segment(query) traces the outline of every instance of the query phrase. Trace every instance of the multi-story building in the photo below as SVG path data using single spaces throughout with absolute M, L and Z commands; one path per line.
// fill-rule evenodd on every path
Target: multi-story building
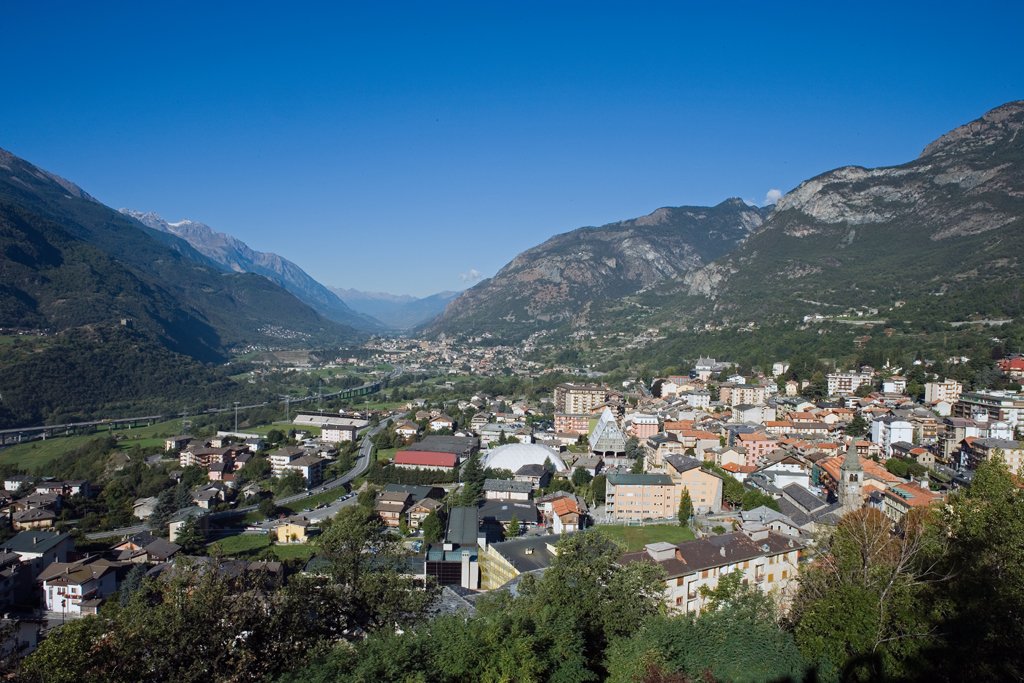
M 1024 461 L 1024 443 L 1014 440 L 995 438 L 977 438 L 967 440 L 967 452 L 968 466 L 975 469 L 981 462 L 989 460 L 997 454 L 1005 461 L 1010 471 L 1017 476 L 1023 473 L 1022 465 Z
M 635 520 L 672 518 L 677 515 L 679 499 L 672 479 L 667 474 L 628 474 L 612 473 L 607 475 L 606 484 L 605 508 L 607 516 L 615 520 Z
M 564 383 L 555 387 L 554 394 L 555 413 L 590 413 L 607 401 L 607 391 L 603 386 L 587 384 Z
M 802 545 L 794 539 L 771 531 L 753 530 L 713 536 L 676 545 L 663 542 L 648 544 L 643 551 L 628 553 L 621 558 L 620 563 L 650 562 L 660 565 L 665 571 L 665 602 L 671 612 L 697 614 L 704 608 L 707 599 L 701 593 L 700 588 L 715 589 L 721 578 L 740 571 L 744 583 L 755 586 L 772 596 L 781 605 L 787 605 L 796 587 L 797 569 Z
M 732 406 L 745 404 L 761 406 L 765 403 L 767 396 L 765 387 L 759 384 L 746 384 L 726 383 L 719 386 L 719 400 L 724 404 Z
M 827 391 L 830 396 L 853 394 L 861 384 L 870 382 L 872 377 L 870 374 L 858 372 L 836 372 L 827 374 Z
M 579 435 L 585 435 L 589 434 L 590 428 L 590 421 L 593 416 L 589 413 L 556 413 L 554 417 L 554 428 L 556 433 L 571 433 Z
M 277 449 L 267 456 L 271 466 L 271 470 L 273 477 L 282 476 L 287 470 L 288 465 L 299 458 L 304 456 L 306 452 L 303 448 L 294 446 L 288 446 Z
M 672 500 L 667 504 L 678 513 L 681 496 L 684 490 L 689 492 L 694 511 L 700 513 L 708 512 L 717 513 L 722 508 L 723 481 L 719 476 L 701 469 L 702 462 L 696 458 L 670 454 L 665 460 L 665 470 L 675 486 Z
M 561 538 L 560 534 L 551 536 L 528 536 L 502 542 L 486 544 L 481 547 L 479 555 L 480 590 L 493 590 L 501 587 L 524 573 L 537 572 L 547 568 L 557 552 L 556 547 Z
M 939 401 L 947 401 L 954 404 L 959 398 L 963 389 L 962 384 L 955 380 L 945 379 L 940 382 L 929 382 L 924 385 L 925 389 L 925 403 L 932 404 Z
M 986 392 L 966 392 L 961 394 L 958 401 L 953 405 L 953 417 L 966 418 L 972 418 L 979 413 L 987 413 L 989 420 L 1006 422 L 1015 430 L 1021 425 L 1024 418 L 1024 394 L 1005 391 L 988 391 Z
M 99 559 L 88 558 L 69 563 L 55 562 L 44 569 L 37 579 L 42 582 L 46 610 L 56 613 L 81 615 L 95 612 L 100 600 L 117 591 L 117 571 L 122 563 Z
M 937 455 L 938 459 L 945 464 L 954 466 L 958 468 L 966 463 L 960 463 L 960 444 L 966 437 L 981 437 L 980 429 L 976 422 L 970 419 L 949 417 L 943 420 L 943 429 L 938 433 Z
M 636 438 L 641 441 L 653 436 L 659 432 L 659 421 L 656 415 L 637 413 L 632 413 L 625 416 L 626 433 Z
M 879 445 L 882 456 L 885 460 L 892 455 L 892 444 L 899 442 L 914 443 L 914 428 L 910 422 L 890 416 L 886 416 L 872 421 L 870 427 L 872 441 Z
M 919 482 L 908 483 L 895 485 L 882 492 L 882 513 L 896 524 L 901 522 L 908 512 L 913 509 L 927 507 L 942 500 L 942 495 L 931 491 Z

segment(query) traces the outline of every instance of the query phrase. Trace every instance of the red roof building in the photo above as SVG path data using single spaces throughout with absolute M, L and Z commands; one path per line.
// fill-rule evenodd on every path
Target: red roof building
M 398 467 L 413 469 L 433 469 L 450 470 L 454 469 L 458 461 L 456 454 L 443 452 L 406 450 L 396 452 L 393 463 Z

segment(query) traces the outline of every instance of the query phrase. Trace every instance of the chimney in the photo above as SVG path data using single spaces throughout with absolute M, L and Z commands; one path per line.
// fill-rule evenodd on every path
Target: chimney
M 720 549 L 720 554 L 722 557 L 726 557 L 726 549 L 723 545 Z

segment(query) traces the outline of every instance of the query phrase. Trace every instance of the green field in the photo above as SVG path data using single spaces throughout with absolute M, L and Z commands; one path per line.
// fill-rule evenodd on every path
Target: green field
M 230 557 L 249 558 L 257 557 L 265 549 L 269 548 L 279 560 L 284 560 L 296 558 L 307 559 L 315 553 L 315 546 L 307 544 L 299 544 L 279 545 L 273 544 L 270 535 L 256 534 L 240 534 L 235 536 L 230 536 L 210 544 L 208 547 L 211 552 L 217 547 L 222 555 Z
M 613 525 L 600 525 L 597 529 L 625 545 L 630 552 L 642 550 L 647 543 L 666 542 L 675 544 L 696 538 L 689 528 L 676 525 L 663 524 L 661 525 L 635 526 Z
M 82 435 L 52 437 L 45 440 L 38 440 L 15 445 L 0 450 L 0 464 L 11 464 L 18 468 L 41 474 L 48 464 L 96 439 L 111 434 L 119 439 L 119 446 L 125 450 L 136 446 L 156 453 L 163 450 L 164 437 L 179 434 L 181 425 L 180 420 L 172 420 L 147 426 L 128 429 L 107 430 L 102 428 L 92 434 Z

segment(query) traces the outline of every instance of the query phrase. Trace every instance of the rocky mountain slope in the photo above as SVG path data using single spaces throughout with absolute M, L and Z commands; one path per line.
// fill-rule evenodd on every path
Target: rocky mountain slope
M 509 341 L 544 326 L 553 331 L 548 340 L 556 342 L 582 330 L 597 339 L 615 339 L 612 332 L 628 335 L 650 328 L 688 330 L 734 326 L 745 330 L 763 323 L 798 324 L 806 316 L 842 317 L 850 314 L 928 324 L 984 318 L 1012 318 L 1024 314 L 1024 102 L 1010 102 L 930 143 L 918 158 L 898 166 L 879 168 L 843 167 L 804 181 L 769 210 L 758 210 L 734 199 L 713 208 L 661 209 L 644 218 L 562 234 L 519 255 L 494 277 L 463 293 L 427 330 L 433 333 L 490 334 Z
M 597 227 L 586 227 L 556 236 L 516 257 L 495 275 L 464 292 L 446 307 L 445 312 L 427 328 L 429 333 L 490 333 L 500 336 L 521 337 L 540 329 L 577 325 L 588 320 L 602 304 L 641 292 L 667 281 L 678 281 L 734 248 L 762 225 L 766 211 L 732 198 L 714 207 L 663 207 L 646 216 Z
M 689 295 L 683 306 L 668 307 L 676 313 L 684 306 L 710 320 L 762 321 L 769 317 L 785 319 L 817 314 L 834 315 L 860 307 L 880 309 L 880 315 L 891 314 L 898 305 L 900 318 L 954 321 L 975 317 L 1020 315 L 1024 245 L 1024 102 L 1011 102 L 929 144 L 917 159 L 894 167 L 877 168 L 843 167 L 810 179 L 781 198 L 762 229 L 725 258 L 686 276 L 686 291 L 663 289 L 663 294 Z
M 416 297 L 409 295 L 396 295 L 379 292 L 366 292 L 353 289 L 331 288 L 333 292 L 354 310 L 372 317 L 393 329 L 403 331 L 416 327 L 431 320 L 441 313 L 450 301 L 460 293 L 447 291 L 424 297 Z
M 273 253 L 256 251 L 244 242 L 230 235 L 216 231 L 204 223 L 188 220 L 170 223 L 153 212 L 142 212 L 129 209 L 120 209 L 121 213 L 131 217 L 153 229 L 179 237 L 213 262 L 227 271 L 241 273 L 252 273 L 266 277 L 294 295 L 326 318 L 366 331 L 379 331 L 384 328 L 379 321 L 353 310 L 333 292 L 313 278 L 293 262 Z
M 224 361 L 232 348 L 250 344 L 281 345 L 349 340 L 359 337 L 353 329 L 327 320 L 268 279 L 253 274 L 224 272 L 182 239 L 152 229 L 97 202 L 78 187 L 0 149 L 0 326 L 11 338 L 0 358 L 0 425 L 84 415 L 100 405 L 134 405 L 143 400 L 169 397 L 189 387 L 194 397 L 215 378 L 200 364 Z

